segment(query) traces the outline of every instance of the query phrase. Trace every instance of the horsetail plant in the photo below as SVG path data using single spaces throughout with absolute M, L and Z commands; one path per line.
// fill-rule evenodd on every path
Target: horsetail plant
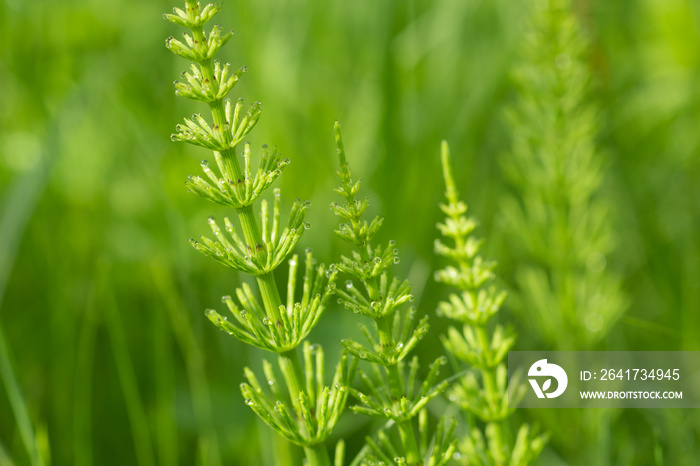
M 615 238 L 614 220 L 610 204 L 600 193 L 604 178 L 603 158 L 596 146 L 597 110 L 587 97 L 591 75 L 584 57 L 586 43 L 569 0 L 547 0 L 530 4 L 530 17 L 522 45 L 520 61 L 512 75 L 518 92 L 516 101 L 509 114 L 513 137 L 509 156 L 501 161 L 516 195 L 508 197 L 502 210 L 515 254 L 520 258 L 515 271 L 514 307 L 523 317 L 533 339 L 554 350 L 591 350 L 596 348 L 620 317 L 627 306 L 620 278 L 608 265 L 606 258 L 613 249 Z M 577 433 L 583 446 L 597 441 L 597 448 L 587 448 L 579 454 L 585 464 L 608 464 L 610 458 L 599 432 L 603 425 L 610 422 L 610 411 L 582 411 Z M 548 424 L 564 428 L 570 426 L 555 412 L 539 413 Z
M 509 197 L 503 210 L 514 245 L 523 259 L 516 270 L 517 291 L 515 303 L 532 325 L 532 334 L 559 350 L 590 349 L 608 332 L 623 312 L 626 306 L 619 279 L 606 265 L 606 257 L 612 250 L 615 237 L 610 206 L 598 193 L 603 181 L 603 164 L 595 145 L 596 113 L 586 96 L 590 75 L 583 57 L 585 44 L 568 0 L 532 2 L 530 24 L 522 46 L 521 61 L 513 75 L 518 91 L 517 102 L 509 114 L 513 136 L 511 155 L 503 163 L 504 170 L 517 192 L 517 198 Z
M 389 268 L 400 261 L 394 241 L 389 241 L 386 246 L 372 243 L 384 220 L 378 216 L 369 221 L 364 217 L 370 200 L 357 198 L 361 181 L 353 181 L 345 153 L 339 123 L 335 124 L 335 133 L 340 169 L 338 173 L 341 184 L 335 191 L 343 198 L 345 204 L 332 203 L 331 210 L 344 220 L 335 231 L 335 235 L 354 246 L 350 257 L 342 256 L 340 262 L 333 268 L 351 277 L 337 292 L 339 302 L 355 313 L 370 318 L 373 329 L 361 323 L 360 328 L 369 345 L 364 345 L 349 339 L 341 342 L 345 349 L 357 358 L 370 363 L 370 372 L 358 371 L 367 394 L 351 387 L 350 392 L 361 404 L 350 407 L 353 411 L 389 420 L 397 425 L 401 444 L 397 449 L 387 435 L 380 433 L 378 443 L 368 438 L 370 452 L 364 458 L 365 464 L 390 464 L 392 459 L 395 464 L 415 465 L 419 464 L 442 465 L 450 459 L 456 446 L 452 439 L 453 423 L 439 429 L 432 448 L 428 450 L 426 441 L 417 436 L 413 424 L 414 418 L 420 418 L 420 433 L 427 435 L 427 416 L 424 409 L 429 402 L 447 388 L 448 382 L 436 383 L 440 367 L 447 362 L 444 355 L 433 362 L 423 383 L 418 383 L 418 359 L 414 356 L 406 368 L 405 360 L 429 329 L 426 316 L 417 321 L 415 308 L 405 306 L 413 300 L 410 282 L 390 275 Z
M 460 200 L 452 175 L 448 144 L 442 141 L 441 156 L 447 203 L 439 205 L 447 219 L 437 225 L 441 235 L 453 244 L 449 245 L 437 238 L 435 242 L 435 253 L 450 260 L 452 264 L 436 272 L 436 280 L 458 289 L 460 293 L 451 293 L 449 300 L 439 303 L 438 314 L 457 322 L 459 326 L 451 325 L 442 340 L 446 351 L 456 359 L 474 369 L 459 379 L 449 391 L 449 398 L 467 413 L 485 424 L 484 433 L 476 424 L 460 443 L 460 449 L 470 465 L 488 466 L 495 465 L 525 466 L 534 462 L 545 444 L 546 437 L 534 434 L 528 424 L 522 424 L 514 441 L 510 440 L 508 419 L 515 409 L 516 401 L 522 390 L 511 390 L 511 400 L 508 395 L 507 368 L 504 359 L 515 342 L 515 334 L 497 323 L 491 332 L 488 328 L 504 302 L 506 292 L 489 283 L 494 279 L 495 262 L 485 260 L 478 254 L 483 242 L 471 235 L 478 223 L 471 217 L 466 217 L 467 205 Z
M 275 371 L 269 362 L 263 361 L 263 371 L 267 381 L 261 385 L 252 369 L 245 368 L 246 382 L 240 386 L 246 402 L 260 418 L 280 434 L 304 449 L 309 466 L 330 464 L 325 442 L 345 407 L 348 394 L 347 386 L 352 379 L 356 362 L 344 353 L 338 363 L 330 386 L 324 386 L 324 355 L 321 347 L 309 344 L 305 339 L 318 321 L 335 289 L 336 270 L 326 270 L 323 264 L 317 266 L 310 250 L 306 251 L 302 295 L 298 302 L 295 298 L 298 256 L 290 259 L 286 301 L 282 301 L 273 273 L 287 258 L 309 225 L 304 219 L 309 202 L 294 201 L 286 228 L 281 228 L 280 189 L 274 189 L 272 207 L 266 199 L 261 201 L 261 226 L 253 212 L 253 206 L 290 162 L 276 151 L 263 146 L 258 171 L 251 170 L 253 151 L 248 143 L 243 143 L 243 167 L 236 153 L 245 137 L 255 126 L 261 114 L 261 105 L 258 101 L 245 109 L 242 99 L 234 104 L 227 96 L 246 69 L 232 72 L 229 64 L 221 65 L 214 56 L 231 37 L 233 32 L 224 33 L 221 26 L 215 26 L 207 33 L 203 28 L 221 8 L 211 3 L 205 6 L 193 0 L 186 0 L 185 9 L 175 8 L 174 13 L 163 15 L 166 19 L 191 31 L 184 34 L 184 42 L 169 37 L 165 46 L 176 54 L 192 62 L 189 72 L 182 73 L 184 81 L 174 83 L 177 95 L 208 104 L 211 114 L 211 123 L 198 113 L 177 126 L 171 140 L 187 142 L 214 151 L 215 169 L 206 160 L 201 163 L 204 176 L 190 176 L 186 184 L 189 190 L 211 201 L 234 209 L 240 223 L 242 236 L 229 218 L 224 219 L 224 232 L 213 217 L 208 220 L 215 239 L 190 240 L 193 247 L 224 265 L 255 277 L 262 303 L 245 283 L 235 291 L 238 304 L 231 296 L 221 299 L 233 316 L 231 321 L 210 308 L 205 314 L 217 327 L 246 343 L 277 354 L 287 394 L 280 390 Z M 303 367 L 296 348 L 303 343 Z

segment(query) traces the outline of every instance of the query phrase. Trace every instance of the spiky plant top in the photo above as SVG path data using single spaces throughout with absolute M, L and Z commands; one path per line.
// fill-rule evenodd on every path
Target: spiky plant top
M 239 220 L 239 229 L 229 217 L 224 219 L 223 227 L 212 217 L 209 222 L 213 237 L 190 241 L 194 248 L 224 265 L 255 277 L 261 301 L 246 283 L 236 290 L 236 299 L 226 295 L 222 300 L 232 315 L 230 320 L 212 309 L 206 311 L 207 317 L 219 328 L 244 342 L 277 354 L 283 383 L 279 383 L 271 364 L 264 362 L 263 369 L 267 383 L 261 384 L 253 371 L 246 367 L 245 374 L 248 381 L 240 386 L 247 403 L 268 425 L 293 442 L 304 447 L 308 463 L 313 466 L 330 464 L 324 443 L 344 409 L 354 368 L 343 353 L 330 386 L 324 386 L 324 356 L 320 346 L 308 344 L 305 339 L 321 317 L 335 288 L 336 271 L 315 264 L 311 251 L 306 252 L 301 296 L 297 301 L 298 256 L 290 259 L 286 301 L 281 298 L 273 273 L 290 255 L 303 234 L 310 226 L 304 219 L 309 202 L 294 201 L 286 226 L 281 225 L 280 190 L 274 189 L 272 202 L 261 200 L 261 226 L 252 208 L 291 161 L 263 145 L 257 169 L 253 170 L 254 150 L 244 140 L 260 119 L 262 104 L 256 102 L 246 107 L 242 100 L 232 101 L 228 96 L 247 68 L 232 72 L 230 64 L 222 64 L 215 59 L 218 51 L 233 35 L 217 25 L 206 31 L 205 26 L 222 7 L 214 4 L 203 6 L 194 0 L 186 0 L 185 9 L 175 8 L 173 13 L 164 15 L 167 20 L 189 29 L 182 41 L 169 37 L 165 46 L 176 54 L 192 62 L 189 69 L 175 85 L 176 95 L 208 104 L 210 119 L 198 113 L 178 124 L 172 140 L 186 142 L 213 151 L 215 163 L 201 162 L 203 175 L 189 177 L 186 184 L 189 190 L 212 202 L 233 208 Z M 296 348 L 303 343 L 303 366 Z M 242 143 L 242 158 L 237 155 Z
M 457 380 L 449 392 L 449 398 L 485 424 L 484 433 L 476 423 L 460 443 L 460 450 L 470 464 L 487 466 L 502 465 L 525 466 L 534 462 L 544 445 L 546 437 L 534 435 L 527 423 L 521 426 L 515 440 L 509 438 L 508 418 L 513 413 L 518 395 L 517 390 L 512 390 L 510 401 L 508 394 L 507 368 L 504 359 L 515 342 L 515 335 L 498 323 L 490 331 L 490 324 L 497 315 L 506 296 L 504 291 L 493 285 L 495 262 L 484 260 L 478 253 L 483 242 L 472 235 L 477 223 L 474 218 L 466 216 L 467 205 L 460 200 L 451 171 L 448 145 L 443 141 L 441 155 L 446 190 L 445 194 L 447 202 L 439 206 L 447 218 L 437 226 L 443 237 L 452 244 L 447 244 L 440 239 L 435 240 L 435 253 L 448 259 L 452 263 L 436 273 L 436 280 L 456 288 L 458 292 L 450 294 L 449 299 L 439 304 L 438 313 L 456 322 L 442 339 L 446 350 L 473 370 Z

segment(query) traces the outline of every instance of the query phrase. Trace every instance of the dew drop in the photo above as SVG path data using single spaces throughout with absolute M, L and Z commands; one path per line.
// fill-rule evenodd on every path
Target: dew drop
M 304 225 L 304 229 L 307 230 L 309 230 L 311 228 L 311 224 L 308 222 L 307 221 Z
M 351 280 L 347 280 L 345 284 L 345 285 L 347 289 L 352 289 L 354 285 L 353 286 L 353 282 Z
M 396 255 L 393 259 L 393 263 L 396 264 L 398 264 L 400 262 L 400 258 L 397 256 Z
M 268 317 L 264 317 L 262 321 L 263 324 L 267 326 L 271 325 L 272 323 L 272 322 Z

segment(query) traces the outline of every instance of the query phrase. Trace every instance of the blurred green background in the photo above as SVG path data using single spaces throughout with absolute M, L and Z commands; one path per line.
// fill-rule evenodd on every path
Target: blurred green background
M 0 0 L 0 325 L 7 354 L 0 367 L 0 464 L 30 464 L 27 445 L 37 445 L 44 462 L 59 465 L 272 464 L 259 452 L 271 435 L 244 404 L 238 388 L 244 365 L 258 366 L 263 354 L 218 331 L 202 314 L 244 278 L 192 251 L 186 240 L 206 232 L 206 217 L 226 212 L 186 192 L 184 181 L 207 155 L 202 149 L 169 142 L 175 124 L 199 107 L 174 96 L 171 84 L 187 64 L 164 49 L 164 38 L 181 32 L 160 17 L 174 6 L 168 1 Z M 387 217 L 380 240 L 396 239 L 403 257 L 398 269 L 413 281 L 420 312 L 431 314 L 446 292 L 431 279 L 438 262 L 431 251 L 443 191 L 438 146 L 444 137 L 451 145 L 459 189 L 482 225 L 477 234 L 486 238 L 485 254 L 499 261 L 498 275 L 509 287 L 517 257 L 510 257 L 499 207 L 508 189 L 498 162 L 508 155 L 510 136 L 503 112 L 515 98 L 510 76 L 524 27 L 524 3 L 511 0 L 383 0 L 346 2 L 314 0 L 227 1 L 216 21 L 237 31 L 220 58 L 250 68 L 233 94 L 264 103 L 264 115 L 250 139 L 255 144 L 272 143 L 293 160 L 278 183 L 287 199 L 310 199 L 312 228 L 301 241 L 325 262 L 334 261 L 345 248 L 329 233 L 336 222 L 328 208 L 336 181 L 332 124 L 340 119 L 354 174 L 362 178 L 373 209 Z M 591 97 L 599 107 L 597 135 L 608 178 L 599 193 L 616 206 L 618 245 L 607 265 L 622 274 L 630 308 L 598 349 L 655 350 L 700 350 L 700 3 L 692 0 L 577 0 L 573 6 L 590 42 L 587 57 L 593 77 Z M 630 410 L 600 414 L 596 439 L 584 444 L 572 433 L 540 420 L 553 435 L 540 464 L 582 464 L 581 450 L 602 450 L 601 464 L 698 464 L 700 419 L 695 410 Z M 333 305 L 310 338 L 323 344 L 333 361 L 341 337 L 357 333 L 354 315 Z M 433 317 L 431 336 L 418 349 L 426 359 L 437 354 L 444 319 Z M 367 420 L 349 414 L 336 435 L 360 439 Z M 516 350 L 540 349 L 535 339 L 522 330 Z M 588 418 L 573 410 L 560 418 L 575 429 Z M 524 328 L 508 308 L 501 318 Z M 537 418 L 536 413 L 518 412 L 517 418 Z

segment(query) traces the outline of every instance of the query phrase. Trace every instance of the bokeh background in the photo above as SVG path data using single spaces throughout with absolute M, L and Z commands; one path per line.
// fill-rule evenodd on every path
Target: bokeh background
M 245 278 L 192 251 L 186 240 L 207 232 L 206 217 L 226 212 L 187 192 L 184 182 L 207 154 L 200 148 L 172 143 L 168 137 L 181 117 L 197 111 L 196 105 L 175 97 L 171 84 L 187 64 L 164 49 L 164 38 L 181 32 L 160 16 L 174 5 L 166 1 L 0 0 L 0 464 L 31 464 L 27 451 L 35 444 L 45 463 L 60 465 L 272 464 L 265 454 L 271 435 L 244 404 L 238 388 L 244 365 L 258 366 L 264 355 L 217 330 L 202 314 Z M 432 281 L 432 270 L 441 265 L 432 252 L 443 188 L 439 163 L 439 141 L 450 141 L 459 189 L 480 222 L 479 235 L 486 238 L 484 254 L 499 261 L 498 276 L 504 286 L 511 287 L 516 263 L 499 209 L 510 188 L 500 169 L 512 143 L 504 112 L 516 94 L 510 78 L 523 35 L 525 2 L 509 0 L 358 0 L 351 2 L 312 0 L 228 0 L 216 21 L 236 31 L 221 58 L 249 68 L 234 95 L 264 102 L 263 117 L 249 140 L 274 145 L 293 160 L 278 183 L 287 199 L 310 199 L 312 227 L 300 242 L 328 263 L 346 249 L 330 232 L 336 221 L 328 208 L 336 181 L 332 122 L 341 120 L 354 174 L 362 178 L 373 209 L 386 217 L 381 240 L 396 239 L 402 258 L 398 270 L 413 281 L 420 313 L 432 313 L 447 291 Z M 589 43 L 585 56 L 592 75 L 590 98 L 598 108 L 596 133 L 607 179 L 598 192 L 615 208 L 617 245 L 606 265 L 621 275 L 629 309 L 595 349 L 658 350 L 700 350 L 700 5 L 692 0 L 576 0 L 573 7 Z M 552 434 L 540 464 L 697 464 L 700 418 L 695 410 L 630 410 L 590 414 L 574 411 L 548 416 L 522 410 L 515 421 L 530 419 Z M 354 315 L 333 305 L 311 337 L 335 357 L 340 338 L 357 333 Z M 520 331 L 519 350 L 542 349 L 519 314 L 509 312 L 508 301 L 500 319 Z M 350 438 L 349 451 L 360 442 L 368 421 L 350 414 L 336 434 Z M 443 319 L 433 316 L 431 336 L 418 349 L 426 359 L 439 354 Z M 595 450 L 595 463 L 585 454 Z

